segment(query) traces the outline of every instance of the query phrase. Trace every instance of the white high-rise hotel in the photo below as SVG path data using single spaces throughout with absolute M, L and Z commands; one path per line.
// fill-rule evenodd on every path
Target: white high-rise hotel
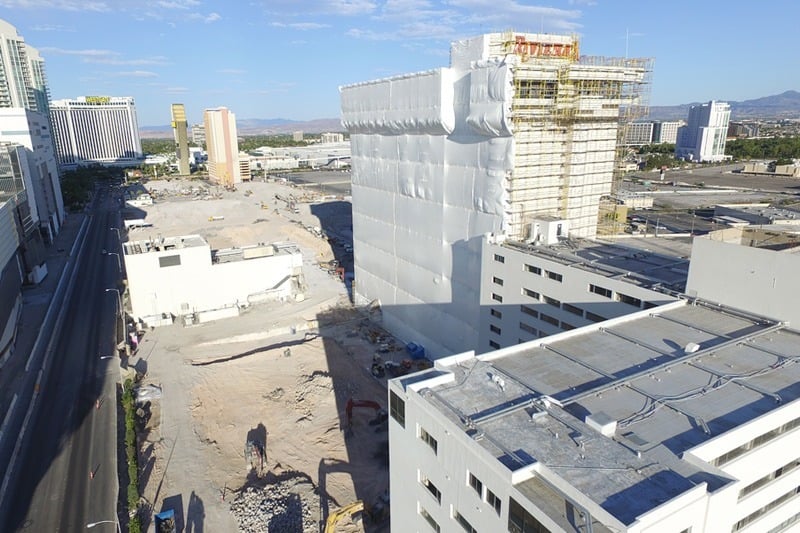
M 26 44 L 13 25 L 0 19 L 0 108 L 20 107 L 48 115 L 49 93 L 44 68 L 44 62 L 36 49 Z
M 731 111 L 730 105 L 724 102 L 710 101 L 710 102 L 690 107 L 686 126 L 679 129 L 676 148 L 676 156 L 692 161 L 701 162 L 717 162 L 725 159 L 725 146 Z
M 481 235 L 499 232 L 516 241 L 537 240 L 541 223 L 557 228 L 558 236 L 595 237 L 600 197 L 611 191 L 621 114 L 641 103 L 651 66 L 650 60 L 579 57 L 577 40 L 569 36 L 495 32 L 452 44 L 450 67 L 346 86 L 341 89 L 342 121 L 351 138 L 356 302 L 380 301 L 385 325 L 401 339 L 420 342 L 435 356 L 476 347 L 479 310 Z
M 60 167 L 71 168 L 92 164 L 113 165 L 138 165 L 143 159 L 134 99 L 130 97 L 87 96 L 74 99 L 54 100 L 51 105 L 51 113 Z

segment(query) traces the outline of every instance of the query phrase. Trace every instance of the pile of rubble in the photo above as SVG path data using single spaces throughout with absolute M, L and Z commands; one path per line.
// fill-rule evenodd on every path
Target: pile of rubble
M 292 477 L 261 488 L 249 487 L 243 490 L 231 504 L 230 508 L 239 526 L 239 531 L 245 533 L 265 533 L 269 532 L 294 533 L 317 533 L 320 527 L 318 522 L 319 512 L 318 498 L 315 493 L 315 487 L 306 477 Z

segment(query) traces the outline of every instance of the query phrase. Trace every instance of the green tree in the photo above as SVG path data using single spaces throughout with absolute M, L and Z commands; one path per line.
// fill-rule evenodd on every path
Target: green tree
M 175 153 L 176 149 L 175 141 L 171 138 L 149 138 L 147 139 L 141 139 L 142 151 L 146 154 L 160 154 Z
M 800 136 L 792 136 L 788 137 L 781 137 L 758 139 L 739 139 L 726 143 L 726 154 L 731 156 L 735 159 L 765 159 L 778 160 L 795 159 L 800 158 Z

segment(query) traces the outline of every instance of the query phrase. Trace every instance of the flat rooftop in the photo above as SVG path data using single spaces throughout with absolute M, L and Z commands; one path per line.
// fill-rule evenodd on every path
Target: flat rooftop
M 185 235 L 187 236 L 164 237 L 153 239 L 133 241 L 123 243 L 124 247 L 125 255 L 133 255 L 147 253 L 159 252 L 194 247 L 209 246 L 206 240 L 202 237 L 198 235 Z
M 475 357 L 449 366 L 437 365 L 437 372 L 454 372 L 455 381 L 421 390 L 420 395 L 461 427 L 511 471 L 534 464 L 567 482 L 624 524 L 706 481 L 710 492 L 730 482 L 716 467 L 701 468 L 679 459 L 683 452 L 800 397 L 800 365 L 796 365 L 800 333 L 773 321 L 708 304 L 683 300 L 643 312 Z M 613 439 L 586 425 L 587 416 L 612 423 Z M 536 476 L 518 485 L 519 490 L 542 492 L 529 484 L 543 484 Z
M 734 205 L 720 205 L 720 207 L 740 212 L 744 214 L 758 215 L 769 219 L 774 222 L 783 222 L 796 221 L 793 223 L 800 223 L 800 212 L 795 210 L 778 207 L 758 205 Z
M 664 287 L 670 290 L 683 291 L 688 276 L 689 262 L 689 255 L 675 255 L 603 241 L 576 239 L 571 239 L 558 244 L 546 246 L 533 246 L 523 243 L 507 241 L 502 244 L 513 249 L 544 257 L 571 267 L 597 273 L 609 278 L 622 280 L 644 287 L 651 288 Z M 664 244 L 653 242 L 657 239 L 649 238 L 645 244 Z
M 800 229 L 795 225 L 771 225 L 746 226 L 715 231 L 710 233 L 702 238 L 736 244 L 743 246 L 789 253 L 800 253 Z

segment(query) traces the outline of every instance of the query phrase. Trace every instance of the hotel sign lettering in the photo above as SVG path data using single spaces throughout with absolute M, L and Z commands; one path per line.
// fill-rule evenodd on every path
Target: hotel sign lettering
M 571 57 L 573 53 L 573 44 L 557 43 L 548 43 L 527 41 L 524 36 L 517 35 L 515 39 L 513 51 L 517 55 L 533 57 L 544 57 L 567 58 Z

